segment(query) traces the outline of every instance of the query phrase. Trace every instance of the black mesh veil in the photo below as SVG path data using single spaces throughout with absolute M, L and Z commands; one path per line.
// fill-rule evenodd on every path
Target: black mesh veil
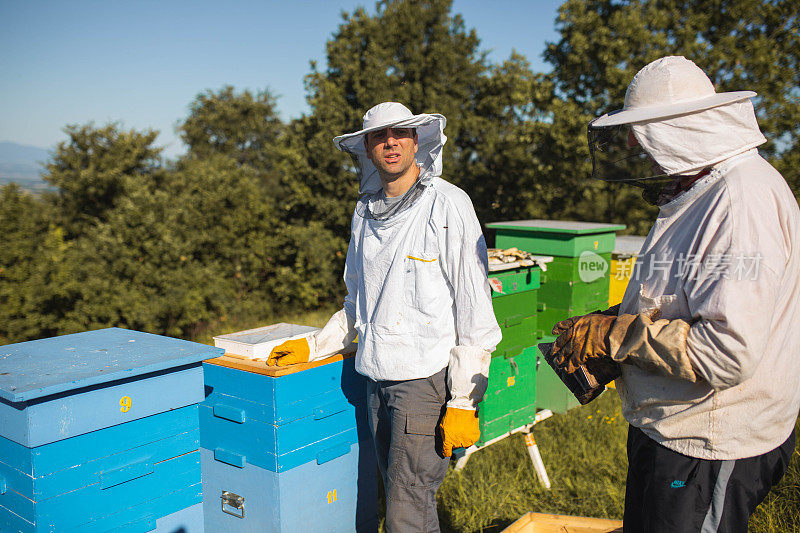
M 362 218 L 383 221 L 403 212 L 413 206 L 416 202 L 424 193 L 427 187 L 426 183 L 419 178 L 398 202 L 385 202 L 384 191 L 380 191 L 369 193 L 365 193 L 359 196 L 356 206 L 356 214 Z
M 625 183 L 642 189 L 643 199 L 656 206 L 662 191 L 679 177 L 668 176 L 636 141 L 631 138 L 629 124 L 596 127 L 596 119 L 589 123 L 587 133 L 589 149 L 592 161 L 592 177 L 606 182 Z

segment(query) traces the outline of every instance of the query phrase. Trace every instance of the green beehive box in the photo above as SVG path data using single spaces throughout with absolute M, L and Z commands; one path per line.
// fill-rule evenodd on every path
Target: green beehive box
M 480 437 L 476 444 L 480 446 L 491 440 L 507 433 L 524 425 L 532 423 L 535 419 L 537 407 L 533 404 L 529 405 L 512 411 L 500 418 L 480 423 Z
M 494 420 L 483 421 L 479 414 L 479 420 L 480 436 L 476 444 L 480 446 L 493 439 L 509 432 L 513 428 L 513 419 L 511 413 L 505 416 Z
M 539 307 L 540 310 L 537 316 L 537 325 L 540 331 L 544 331 L 544 335 L 549 335 L 554 325 L 558 322 L 570 317 L 584 315 L 592 312 L 605 310 L 609 307 L 607 298 L 606 300 L 590 301 L 564 308 L 551 307 L 540 302 Z M 542 342 L 541 338 L 538 342 Z
M 503 337 L 491 357 L 508 357 L 518 355 L 526 348 L 535 345 L 542 333 L 539 332 L 537 315 L 538 297 L 537 289 L 493 298 L 492 302 L 495 315 Z
M 535 403 L 534 402 L 511 413 L 511 425 L 515 428 L 534 422 L 537 410 Z
M 537 354 L 540 359 L 540 363 L 537 368 L 536 383 L 536 398 L 535 407 L 538 409 L 548 409 L 556 413 L 564 413 L 568 410 L 579 405 L 579 403 L 575 397 L 563 383 L 547 362 L 545 360 L 537 346 Z M 556 338 L 552 336 L 546 336 L 539 342 L 553 342 Z
M 492 297 L 496 298 L 516 293 L 534 290 L 540 288 L 540 281 L 541 269 L 535 266 L 529 266 L 525 267 L 518 267 L 496 271 L 490 271 L 488 277 L 499 280 L 503 292 L 492 290 Z
M 535 346 L 531 346 L 515 357 L 507 358 L 493 358 L 490 365 L 489 382 L 481 407 L 487 420 L 491 420 L 503 416 L 516 409 L 534 403 L 537 356 Z
M 557 281 L 571 281 L 582 280 L 581 273 L 584 277 L 592 276 L 598 266 L 602 269 L 605 265 L 605 276 L 608 277 L 610 270 L 610 263 L 613 254 L 610 252 L 607 253 L 589 255 L 584 253 L 584 257 L 553 257 L 552 261 L 548 263 L 546 272 L 541 272 L 540 279 L 541 284 Z
M 535 254 L 571 257 L 578 257 L 583 252 L 592 252 L 596 254 L 605 254 L 613 251 L 615 243 L 615 231 L 626 229 L 624 225 L 586 222 L 540 220 L 520 220 L 514 221 L 489 223 L 487 227 L 496 230 L 495 243 L 496 248 L 509 248 L 513 247 Z
M 535 396 L 537 355 L 536 348 L 531 346 L 515 357 L 507 358 L 493 358 L 490 366 L 489 381 L 486 394 L 479 406 L 479 421 L 481 432 L 481 444 L 528 422 L 522 420 L 520 411 L 528 412 L 532 409 L 535 415 Z
M 608 302 L 609 290 L 609 277 L 604 277 L 588 283 L 581 281 L 549 281 L 541 285 L 539 292 L 539 298 L 549 306 L 556 308 L 568 308 L 574 306 L 584 306 L 590 303 L 601 302 L 603 301 Z
M 543 333 L 538 328 L 537 314 L 538 296 L 541 270 L 536 266 L 520 266 L 490 272 L 489 277 L 497 280 L 492 287 L 492 302 L 495 315 L 502 332 L 502 339 L 493 353 L 492 357 L 507 357 L 519 355 L 525 348 L 535 345 L 538 339 Z

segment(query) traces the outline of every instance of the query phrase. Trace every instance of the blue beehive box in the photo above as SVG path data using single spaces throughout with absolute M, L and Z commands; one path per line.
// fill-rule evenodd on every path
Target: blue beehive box
M 202 360 L 219 355 L 222 349 L 140 332 L 113 328 L 0 346 L 0 531 L 37 532 L 149 531 L 194 533 L 203 531 L 201 496 L 198 403 L 204 399 Z
M 205 362 L 206 399 L 200 407 L 201 437 L 205 523 L 208 531 L 246 532 L 377 531 L 377 462 L 367 426 L 365 404 L 366 380 L 354 371 L 354 358 L 337 355 L 324 361 L 279 368 L 266 366 L 263 361 L 250 361 L 228 356 Z

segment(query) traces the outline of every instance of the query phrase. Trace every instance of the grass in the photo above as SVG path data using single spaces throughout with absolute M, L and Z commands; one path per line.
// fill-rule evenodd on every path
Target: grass
M 626 447 L 627 425 L 620 413 L 620 400 L 615 391 L 611 390 L 590 404 L 573 409 L 563 415 L 556 415 L 536 425 L 534 433 L 551 481 L 551 490 L 546 490 L 539 484 L 530 461 L 521 435 L 514 435 L 472 455 L 463 471 L 457 472 L 451 467 L 437 496 L 441 526 L 444 532 L 498 532 L 528 511 L 622 519 L 627 466 Z M 753 515 L 748 530 L 752 532 L 800 532 L 800 453 L 795 451 L 786 474 Z M 800 419 L 796 430 L 800 433 Z
M 627 424 L 620 414 L 620 401 L 616 391 L 610 390 L 591 404 L 575 408 L 562 415 L 557 414 L 535 426 L 534 434 L 551 481 L 551 490 L 546 490 L 538 482 L 521 435 L 513 435 L 472 455 L 463 471 L 455 472 L 452 464 L 437 495 L 440 522 L 443 533 L 499 532 L 528 511 L 622 519 L 627 464 L 626 449 Z M 781 532 L 800 532 L 800 453 L 795 449 L 787 473 L 756 511 L 747 530 L 754 533 Z M 321 327 L 337 309 L 330 308 L 308 313 L 289 313 L 267 317 L 247 317 L 225 320 L 210 325 L 195 336 L 194 341 L 213 344 L 213 336 L 279 322 L 287 322 Z M 795 430 L 800 434 L 800 418 Z
M 589 405 L 576 408 L 563 415 L 556 415 L 536 425 L 534 434 L 551 480 L 551 490 L 544 489 L 538 482 L 521 435 L 513 435 L 472 455 L 464 469 L 458 473 L 451 467 L 437 496 L 442 530 L 450 532 L 499 531 L 528 511 L 589 516 L 604 518 L 621 518 L 623 509 L 626 466 L 625 446 L 627 425 L 619 414 L 619 397 L 612 390 Z

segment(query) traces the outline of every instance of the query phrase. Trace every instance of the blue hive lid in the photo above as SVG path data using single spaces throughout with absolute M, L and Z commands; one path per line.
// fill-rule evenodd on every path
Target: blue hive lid
M 0 346 L 0 397 L 12 402 L 21 402 L 85 387 L 123 379 L 193 363 L 220 356 L 225 352 L 221 349 L 193 342 L 146 333 L 116 328 L 105 329 Z

